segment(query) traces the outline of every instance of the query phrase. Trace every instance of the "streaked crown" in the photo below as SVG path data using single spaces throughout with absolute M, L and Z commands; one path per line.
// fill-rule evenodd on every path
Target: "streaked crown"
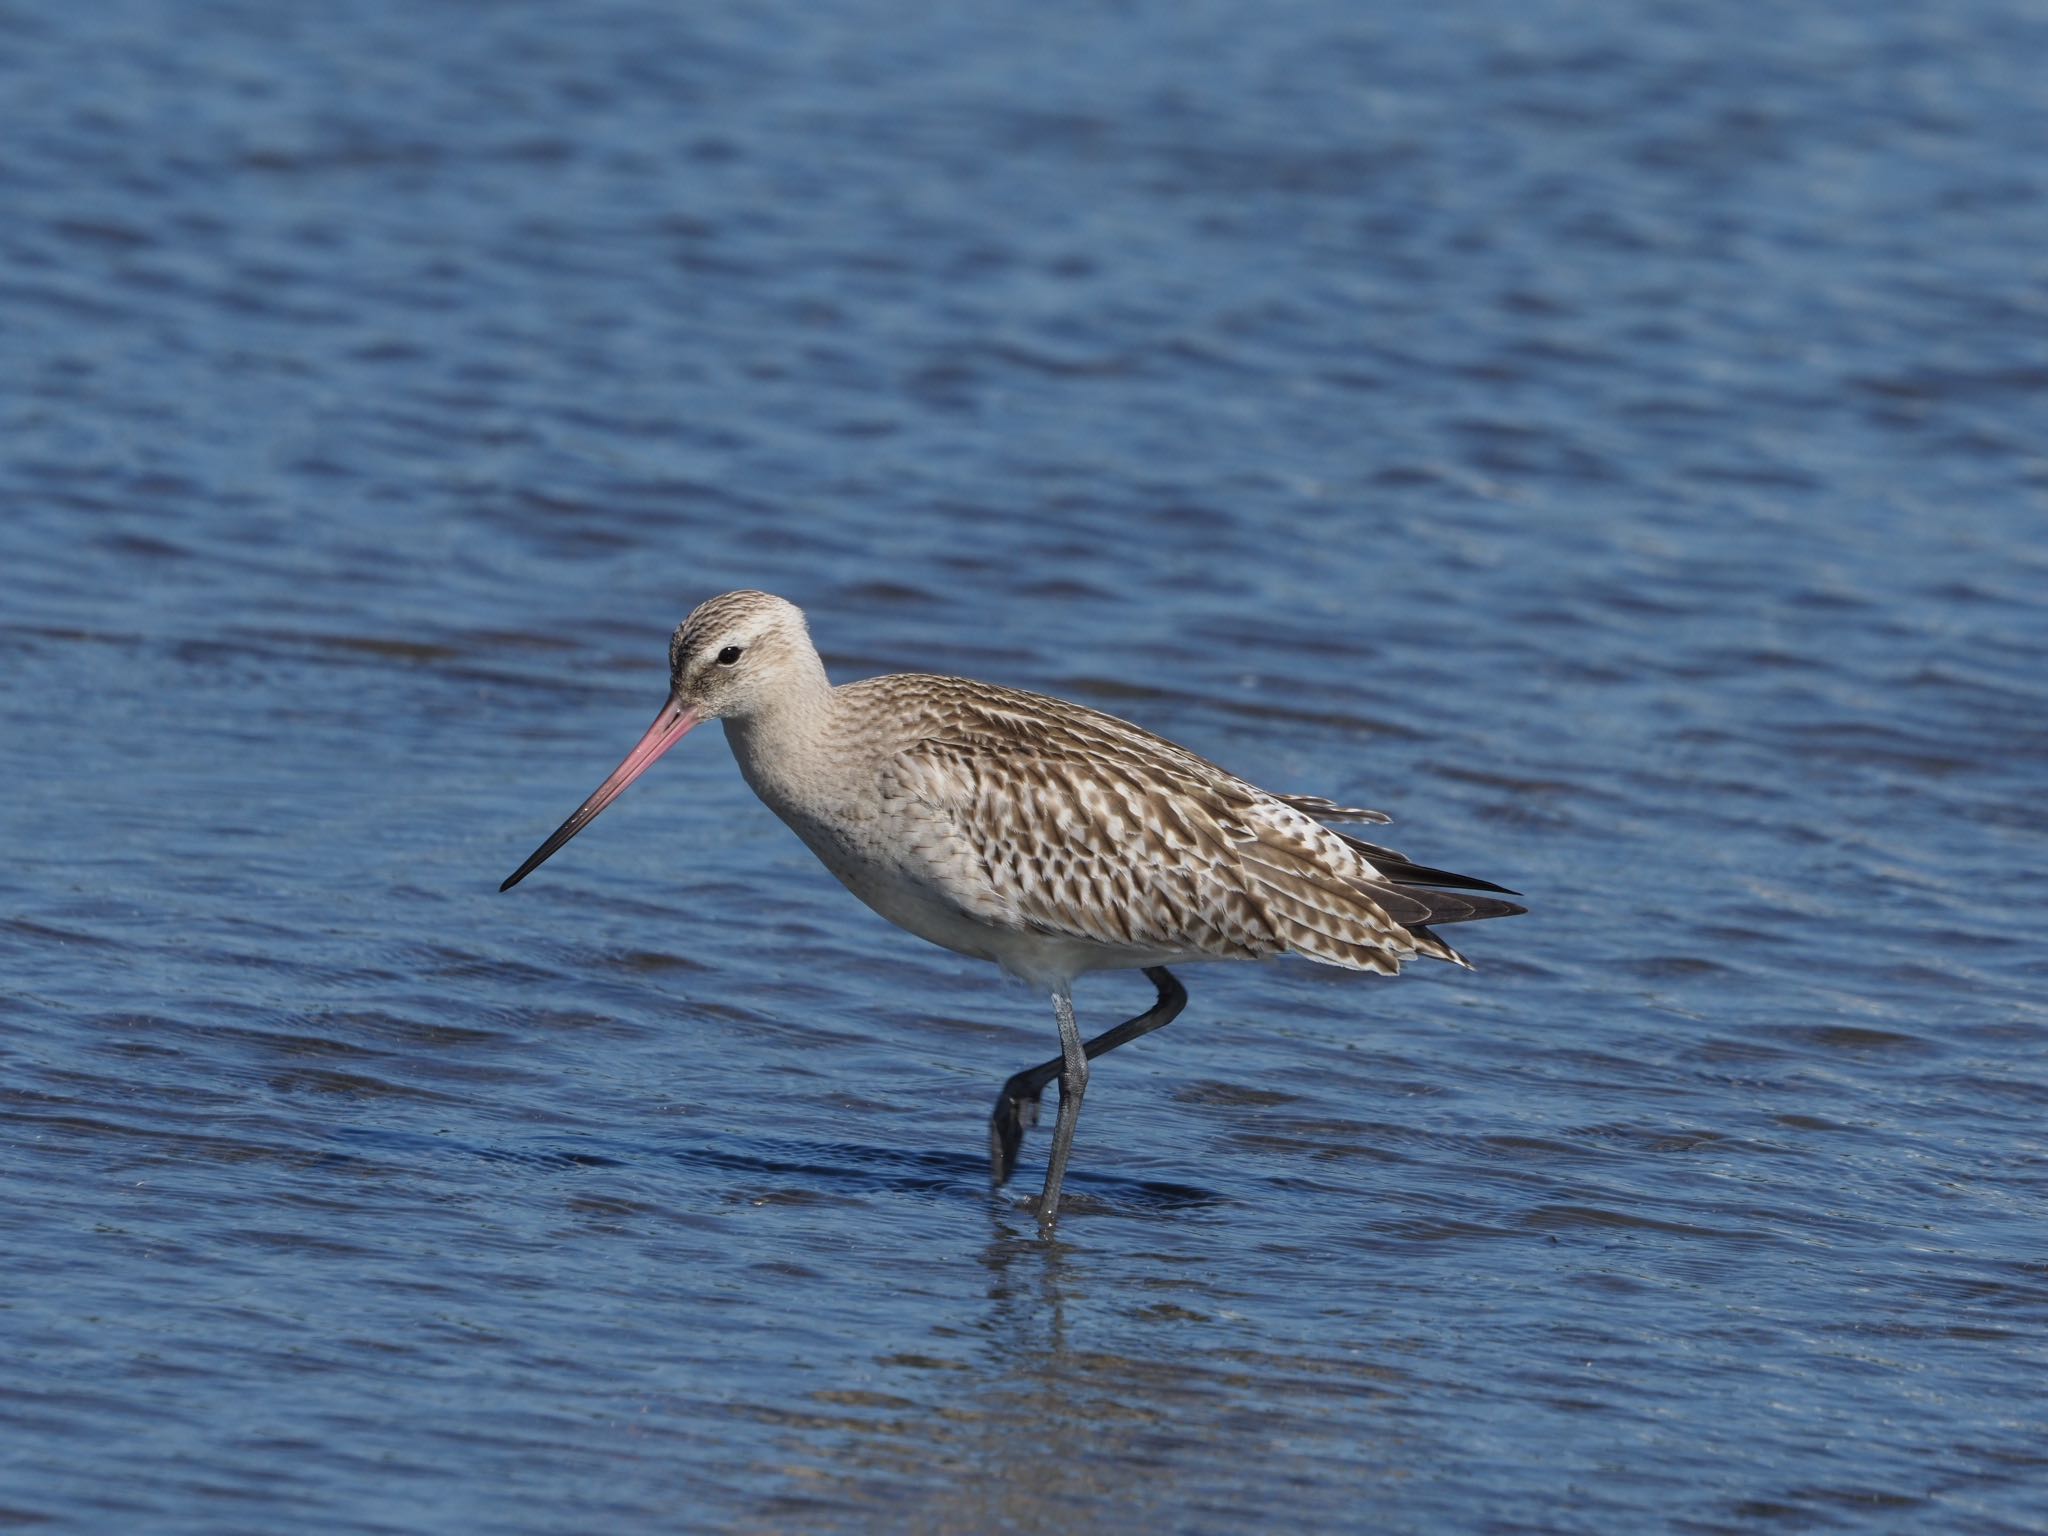
M 763 705 L 826 682 L 801 609 L 779 597 L 753 589 L 725 593 L 699 604 L 673 634 L 670 649 L 672 686 L 677 697 L 698 709 L 705 718 L 736 718 L 751 714 Z

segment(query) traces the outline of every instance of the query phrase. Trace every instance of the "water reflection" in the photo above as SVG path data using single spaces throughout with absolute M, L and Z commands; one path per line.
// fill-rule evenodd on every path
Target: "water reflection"
M 933 1335 L 926 1351 L 882 1355 L 874 1365 L 904 1395 L 865 1405 L 881 1411 L 817 1418 L 788 1450 L 806 1465 L 805 1485 L 824 1508 L 888 1508 L 919 1531 L 1068 1530 L 1123 1523 L 1151 1529 L 1173 1510 L 1254 1526 L 1263 1512 L 1237 1472 L 1249 1459 L 1278 1469 L 1303 1488 L 1381 1477 L 1396 1464 L 1374 1447 L 1380 1432 L 1415 1438 L 1394 1415 L 1415 1386 L 1410 1372 L 1367 1351 L 1325 1348 L 1290 1355 L 1233 1346 L 1234 1329 L 1219 1327 L 1212 1282 L 1192 1263 L 1188 1292 L 1208 1297 L 1202 1308 L 1143 1299 L 1151 1284 L 1107 1273 L 1085 1239 L 1042 1241 L 1029 1211 L 996 1207 L 978 1257 L 985 1295 L 964 1337 L 949 1329 Z

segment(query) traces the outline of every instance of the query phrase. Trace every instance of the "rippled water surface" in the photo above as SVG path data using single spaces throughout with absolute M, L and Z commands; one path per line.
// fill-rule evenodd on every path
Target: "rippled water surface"
M 0 915 L 0 1525 L 125 1532 L 849 1530 L 2038 1531 L 2048 1517 L 2048 1005 L 2042 1001 L 2048 770 L 2048 15 L 2021 0 L 1871 7 L 1139 3 L 1115 7 L 101 4 L 0 10 L 0 765 L 6 784 Z M 1477 973 L 1424 965 L 1396 983 L 1302 966 L 1193 968 L 1185 1016 L 1097 1067 L 1058 1242 L 1030 1221 L 1045 1133 L 1003 1196 L 987 1189 L 984 1124 L 998 1083 L 1054 1047 L 1044 1000 L 869 915 L 748 794 L 714 730 L 698 734 L 526 886 L 495 886 L 626 750 L 663 697 L 666 632 L 699 597 L 747 584 L 803 602 L 836 676 L 923 667 L 1049 690 L 1127 715 L 1274 787 L 1386 807 L 1396 847 L 1523 890 L 1531 915 L 1458 931 Z M 1084 983 L 1083 1022 L 1104 1026 L 1150 1000 L 1138 976 Z

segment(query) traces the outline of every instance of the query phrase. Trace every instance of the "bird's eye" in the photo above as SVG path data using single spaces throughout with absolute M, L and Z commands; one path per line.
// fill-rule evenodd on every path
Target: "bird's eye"
M 723 666 L 731 666 L 737 663 L 742 655 L 742 648 L 738 646 L 726 646 L 718 654 L 716 658 L 717 664 Z

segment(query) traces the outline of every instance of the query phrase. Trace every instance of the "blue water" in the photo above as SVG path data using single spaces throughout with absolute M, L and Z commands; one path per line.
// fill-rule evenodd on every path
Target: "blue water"
M 101 1532 L 1378 1530 L 1396 1532 L 2038 1531 L 2048 1525 L 2048 1024 L 2041 914 L 2048 901 L 2048 12 L 2022 0 L 1891 6 L 1185 4 L 935 8 L 866 4 L 96 4 L 0 8 L 0 1491 L 0 1525 Z M 835 674 L 947 669 L 1066 695 L 1132 718 L 1273 787 L 1387 808 L 1394 847 L 1522 890 L 1531 915 L 1455 933 L 1480 968 L 1374 980 L 1298 965 L 1189 969 L 1189 1012 L 1096 1068 L 1057 1242 L 1030 1220 L 1045 1132 L 1003 1196 L 987 1190 L 984 1129 L 997 1085 L 1054 1048 L 1044 1000 L 885 926 L 831 882 L 701 731 L 526 886 L 495 886 L 620 757 L 662 701 L 667 630 L 702 596 L 746 584 L 802 602 Z M 1083 1023 L 1105 1026 L 1151 999 L 1137 976 L 1086 982 Z

